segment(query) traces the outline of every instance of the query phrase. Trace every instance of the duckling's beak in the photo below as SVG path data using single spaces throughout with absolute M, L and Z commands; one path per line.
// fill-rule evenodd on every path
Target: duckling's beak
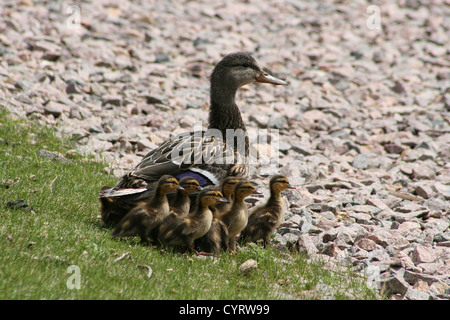
M 229 203 L 230 202 L 226 199 L 222 197 L 218 197 L 217 200 L 219 202 Z
M 179 185 L 177 188 L 177 190 L 185 190 L 185 188 L 183 188 L 183 187 Z
M 296 189 L 296 186 L 294 185 L 289 184 L 288 189 Z
M 276 85 L 285 85 L 289 84 L 285 81 L 275 77 L 263 71 L 262 71 L 258 77 L 256 78 L 256 82 L 264 83 L 268 83 Z

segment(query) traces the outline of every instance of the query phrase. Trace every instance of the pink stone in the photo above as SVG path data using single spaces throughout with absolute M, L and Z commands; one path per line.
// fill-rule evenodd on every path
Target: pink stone
M 373 240 L 366 238 L 362 238 L 355 243 L 355 245 L 362 249 L 367 251 L 371 251 L 376 249 L 377 245 Z
M 437 257 L 433 251 L 433 248 L 429 247 L 421 246 L 417 246 L 414 250 L 412 254 L 412 258 L 413 262 L 418 263 L 430 263 L 435 261 Z

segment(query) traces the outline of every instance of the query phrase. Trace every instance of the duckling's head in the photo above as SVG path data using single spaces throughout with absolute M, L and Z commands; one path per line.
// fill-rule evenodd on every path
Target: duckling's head
M 287 82 L 270 75 L 262 70 L 258 65 L 255 59 L 247 52 L 236 52 L 227 55 L 216 65 L 211 75 L 211 85 L 217 83 L 221 83 L 226 86 L 235 90 L 244 85 L 254 82 L 270 83 L 276 85 L 286 85 Z
M 251 182 L 246 180 L 242 180 L 235 185 L 234 191 L 233 198 L 238 201 L 242 200 L 246 197 L 252 194 L 260 194 L 260 192 L 256 190 L 255 186 Z
M 220 191 L 211 189 L 212 190 L 203 190 L 198 196 L 198 202 L 201 206 L 205 208 L 206 207 L 211 206 L 219 202 L 228 202 L 228 200 L 224 198 L 222 193 Z
M 233 193 L 235 186 L 238 182 L 242 180 L 243 179 L 235 176 L 228 176 L 222 181 L 221 185 L 221 189 L 223 194 L 225 198 L 229 199 L 230 197 Z
M 202 189 L 199 183 L 196 179 L 192 177 L 186 176 L 179 180 L 179 186 L 183 188 L 184 190 L 180 191 L 185 194 L 189 194 L 200 190 Z
M 157 192 L 164 194 L 175 190 L 180 187 L 179 186 L 178 180 L 174 177 L 170 175 L 163 175 L 159 180 L 156 188 Z
M 286 189 L 295 189 L 295 187 L 289 183 L 288 179 L 285 176 L 281 175 L 276 175 L 272 177 L 270 181 L 270 188 L 272 192 L 279 193 Z

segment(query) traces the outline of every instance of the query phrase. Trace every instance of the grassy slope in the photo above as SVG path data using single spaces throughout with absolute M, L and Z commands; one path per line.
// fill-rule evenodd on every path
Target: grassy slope
M 319 282 L 332 286 L 336 291 L 333 298 L 345 298 L 349 292 L 359 299 L 372 299 L 377 297 L 363 285 L 363 281 L 349 272 L 339 275 L 326 270 L 321 264 L 307 264 L 304 257 L 297 255 L 285 260 L 285 255 L 272 248 L 264 249 L 254 246 L 246 247 L 234 256 L 226 253 L 215 259 L 201 259 L 194 256 L 160 252 L 159 249 L 142 246 L 137 239 L 123 240 L 110 240 L 111 229 L 103 228 L 98 217 L 99 205 L 96 197 L 101 186 L 115 184 L 116 179 L 101 172 L 105 165 L 76 156 L 67 163 L 40 157 L 39 152 L 43 149 L 64 153 L 75 146 L 70 142 L 56 138 L 50 129 L 40 127 L 24 121 L 12 121 L 6 113 L 0 111 L 0 299 L 261 299 L 322 298 L 324 294 L 314 289 Z M 71 264 L 79 267 L 81 277 L 80 289 L 69 289 L 66 282 L 73 273 L 66 273 Z M 258 268 L 247 277 L 239 273 L 239 264 L 250 258 L 258 260 Z M 21 199 L 28 204 L 28 208 L 9 208 L 6 202 Z M 151 278 L 147 278 L 147 270 L 140 265 L 150 266 L 153 271 Z M 127 256 L 119 261 L 114 261 L 127 252 Z

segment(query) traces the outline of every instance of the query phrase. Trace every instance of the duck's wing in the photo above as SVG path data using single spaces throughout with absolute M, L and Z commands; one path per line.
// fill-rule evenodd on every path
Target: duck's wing
M 141 161 L 136 167 L 121 178 L 117 185 L 113 188 L 103 189 L 99 197 L 119 197 L 143 192 L 150 189 L 151 190 L 158 179 L 162 176 L 167 174 L 172 175 L 180 179 L 185 176 L 192 176 L 199 182 L 202 187 L 209 185 L 217 185 L 227 175 L 241 175 L 242 170 L 236 170 L 237 167 L 245 168 L 247 165 L 243 156 L 235 150 L 234 145 L 227 144 L 221 135 L 214 131 L 205 131 L 183 132 L 165 141 L 157 148 L 147 153 Z

